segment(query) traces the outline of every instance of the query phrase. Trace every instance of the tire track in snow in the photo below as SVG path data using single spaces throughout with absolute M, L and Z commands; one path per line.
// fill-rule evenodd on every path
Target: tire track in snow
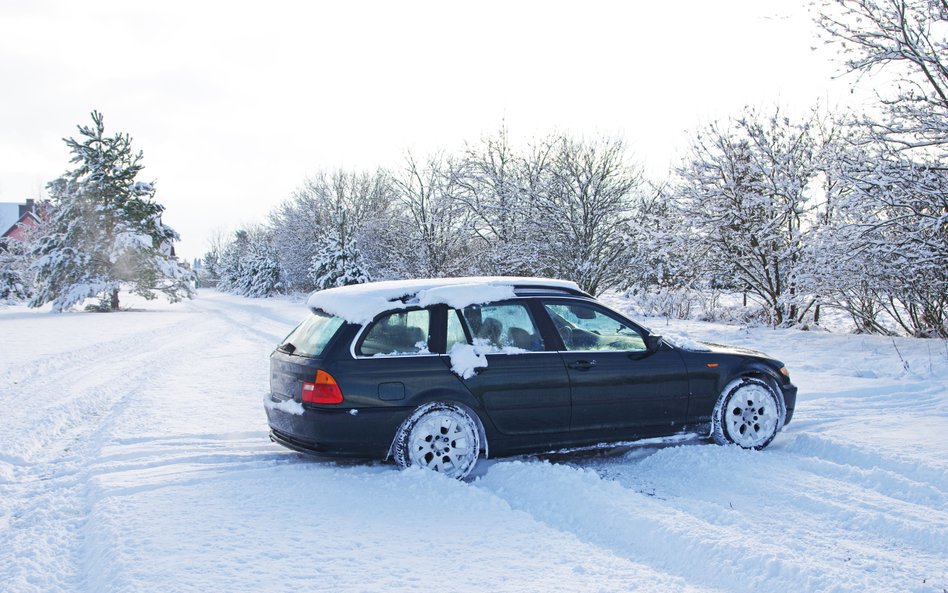
M 192 306 L 219 318 L 248 337 L 257 340 L 261 340 L 272 349 L 305 317 L 308 311 L 304 306 L 300 307 L 298 316 L 291 316 L 282 312 L 276 312 L 267 307 L 242 301 L 236 301 L 236 297 L 213 292 L 209 298 L 193 301 Z
M 189 341 L 199 341 L 200 332 L 180 331 L 185 328 L 199 329 L 202 322 L 187 318 L 159 333 L 138 334 L 98 345 L 41 372 L 32 373 L 33 379 L 23 383 L 15 401 L 7 402 L 5 407 L 9 422 L 16 426 L 30 426 L 29 434 L 0 434 L 0 448 L 11 462 L 20 465 L 46 461 L 61 454 L 62 448 L 83 437 L 84 433 L 96 426 L 95 419 L 111 411 L 118 401 L 153 381 L 164 371 L 163 359 Z M 102 365 L 101 360 L 110 360 L 110 364 Z
M 228 479 L 252 471 L 264 471 L 296 461 L 300 455 L 273 445 L 268 439 L 262 401 L 269 374 L 267 358 L 276 341 L 254 330 L 255 320 L 235 321 L 231 311 L 244 309 L 247 302 L 223 297 L 214 302 L 198 299 L 185 305 L 199 315 L 204 324 L 198 339 L 178 349 L 170 362 L 175 366 L 135 396 L 136 405 L 124 408 L 103 434 L 95 456 L 85 466 L 87 522 L 82 529 L 84 542 L 75 558 L 82 577 L 83 589 L 92 593 L 101 588 L 102 574 L 115 572 L 118 568 L 110 555 L 101 553 L 109 531 L 108 518 L 102 511 L 123 500 L 170 487 L 199 488 L 203 482 L 223 477 Z
M 622 486 L 618 482 L 603 480 L 593 471 L 542 463 L 503 462 L 495 465 L 476 485 L 492 492 L 512 506 L 555 528 L 574 534 L 580 539 L 609 549 L 622 557 L 685 580 L 692 585 L 717 588 L 738 593 L 748 593 L 811 590 L 825 590 L 829 582 L 818 575 L 807 576 L 802 582 L 795 578 L 789 587 L 785 575 L 805 573 L 806 564 L 797 559 L 787 557 L 776 542 L 751 541 L 738 531 L 691 515 L 664 502 Z
M 934 466 L 916 459 L 901 458 L 880 450 L 871 451 L 851 443 L 845 443 L 818 433 L 794 434 L 784 450 L 794 455 L 837 465 L 851 474 L 885 472 L 895 481 L 902 482 L 908 489 L 921 490 L 928 490 L 935 499 L 943 502 L 948 494 L 948 469 Z M 897 491 L 904 490 L 898 487 Z
M 59 365 L 58 372 L 36 377 L 24 385 L 25 395 L 40 399 L 42 404 L 19 407 L 19 413 L 36 415 L 31 421 L 15 419 L 15 425 L 32 427 L 29 435 L 9 435 L 2 444 L 14 466 L 15 480 L 0 485 L 0 521 L 5 527 L 0 536 L 0 581 L 19 593 L 81 591 L 84 578 L 81 568 L 83 529 L 90 511 L 90 466 L 95 461 L 107 434 L 116 420 L 143 393 L 143 386 L 153 385 L 194 363 L 194 355 L 188 351 L 201 352 L 207 335 L 215 335 L 204 326 L 213 321 L 205 316 L 195 315 L 158 333 L 146 332 L 99 344 L 84 350 L 79 357 Z M 58 399 L 41 399 L 52 391 L 64 395 Z M 131 355 L 123 355 L 127 346 L 135 343 Z M 101 360 L 112 360 L 104 366 Z
M 547 524 L 577 534 L 580 538 L 609 548 L 623 556 L 683 577 L 697 585 L 719 587 L 734 591 L 771 591 L 832 590 L 837 591 L 902 590 L 918 584 L 918 591 L 942 592 L 936 584 L 948 582 L 948 513 L 925 493 L 913 502 L 897 500 L 848 481 L 809 472 L 808 464 L 798 465 L 792 455 L 779 451 L 751 452 L 712 446 L 688 446 L 663 449 L 640 461 L 595 459 L 579 463 L 612 477 L 608 481 L 593 471 L 543 463 L 497 462 L 476 485 L 488 489 Z
M 7 406 L 22 403 L 23 390 L 38 381 L 49 380 L 48 377 L 64 375 L 69 371 L 80 371 L 89 365 L 97 365 L 109 355 L 139 351 L 144 343 L 158 335 L 181 335 L 193 323 L 193 319 L 186 317 L 170 324 L 159 327 L 146 327 L 132 333 L 63 351 L 51 353 L 39 359 L 31 359 L 29 363 L 9 367 L 0 374 L 0 385 L 6 386 L 0 393 L 0 405 Z M 127 316 L 129 325 L 135 325 L 135 316 L 142 313 L 133 311 L 113 313 L 108 315 Z M 41 334 L 34 339 L 53 341 L 55 336 Z M 75 319 L 68 320 L 74 323 Z

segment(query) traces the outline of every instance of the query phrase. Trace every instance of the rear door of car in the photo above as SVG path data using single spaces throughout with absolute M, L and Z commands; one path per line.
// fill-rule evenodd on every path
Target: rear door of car
M 351 356 L 341 356 L 333 362 L 332 368 L 347 400 L 364 415 L 375 413 L 384 408 L 410 407 L 417 404 L 416 397 L 433 392 L 442 392 L 456 385 L 443 363 L 440 355 L 432 350 L 438 331 L 438 318 L 432 309 L 412 308 L 387 312 L 381 315 L 359 332 L 351 346 Z
M 482 402 L 492 422 L 499 432 L 508 435 L 529 435 L 567 433 L 570 427 L 571 401 L 569 378 L 561 357 L 554 349 L 548 349 L 526 300 L 512 300 L 448 310 L 448 324 L 446 351 L 450 352 L 454 346 L 474 348 L 486 358 L 487 366 L 473 369 L 474 373 L 462 380 L 467 388 Z
M 562 357 L 570 379 L 572 408 L 571 427 L 572 432 L 615 430 L 622 434 L 661 434 L 674 432 L 685 420 L 688 406 L 689 388 L 685 366 L 679 354 L 666 346 L 651 352 L 645 346 L 645 332 L 613 312 L 594 303 L 574 300 L 544 299 L 543 308 L 555 327 L 563 343 Z

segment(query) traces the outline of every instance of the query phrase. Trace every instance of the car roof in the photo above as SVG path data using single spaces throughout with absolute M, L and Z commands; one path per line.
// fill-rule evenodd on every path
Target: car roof
M 367 283 L 340 287 L 314 292 L 306 303 L 313 310 L 320 310 L 357 324 L 367 323 L 380 313 L 395 309 L 443 304 L 458 308 L 529 294 L 564 294 L 580 296 L 589 296 L 573 281 L 543 278 L 503 276 L 486 276 L 482 277 L 468 277 L 402 280 Z

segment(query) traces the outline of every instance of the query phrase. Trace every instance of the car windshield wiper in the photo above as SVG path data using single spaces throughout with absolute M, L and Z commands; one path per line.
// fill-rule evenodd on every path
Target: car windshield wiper
M 287 342 L 280 345 L 278 349 L 288 354 L 292 354 L 297 348 L 291 343 Z

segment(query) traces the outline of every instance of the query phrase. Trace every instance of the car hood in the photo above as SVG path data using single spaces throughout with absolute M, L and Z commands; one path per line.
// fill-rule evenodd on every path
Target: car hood
M 711 342 L 694 340 L 685 335 L 673 334 L 663 336 L 664 340 L 673 346 L 682 350 L 699 353 L 728 354 L 747 356 L 751 356 L 770 359 L 770 357 L 761 352 L 746 348 L 713 343 Z
M 702 350 L 703 351 L 719 354 L 732 354 L 746 356 L 751 356 L 771 360 L 773 358 L 762 352 L 747 348 L 718 344 L 701 341 L 697 343 L 703 347 Z

